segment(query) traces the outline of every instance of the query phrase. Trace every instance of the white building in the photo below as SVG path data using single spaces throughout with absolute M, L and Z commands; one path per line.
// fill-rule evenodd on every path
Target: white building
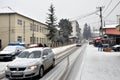
M 81 28 L 80 30 L 79 25 L 77 21 L 75 20 L 73 21 L 71 21 L 72 27 L 72 31 L 74 32 L 72 32 L 70 37 L 69 38 L 75 41 L 78 40 L 80 40 L 81 32 Z

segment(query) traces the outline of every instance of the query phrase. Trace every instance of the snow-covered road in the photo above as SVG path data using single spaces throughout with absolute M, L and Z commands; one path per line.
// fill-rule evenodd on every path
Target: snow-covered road
M 85 58 L 83 62 L 84 62 L 81 78 L 80 76 L 78 73 L 79 79 L 75 79 L 78 80 L 120 80 L 120 52 L 99 52 L 97 48 L 91 45 L 88 45 L 86 50 L 86 54 L 87 53 Z
M 74 72 L 76 72 L 75 76 L 73 76 L 72 80 L 120 80 L 120 75 L 119 77 L 120 73 L 120 52 L 102 52 L 98 51 L 98 49 L 92 45 L 87 45 L 86 50 L 83 46 L 84 51 L 83 49 L 85 55 L 83 55 L 83 59 L 82 62 L 80 58 L 79 60 L 79 56 L 77 60 L 78 60 L 77 67 Z M 56 53 L 57 54 L 62 51 L 68 48 L 69 47 L 71 46 L 66 46 L 68 47 L 66 47 L 62 48 L 64 47 L 54 49 L 54 50 Z M 80 50 L 79 48 L 75 53 L 77 54 L 73 54 L 75 55 L 78 55 L 82 49 L 82 46 Z M 72 54 L 70 58 L 69 56 L 70 60 L 72 56 L 73 58 L 73 56 Z M 69 61 L 72 62 L 74 61 Z M 65 63 L 67 64 L 66 61 Z M 75 63 L 74 65 L 76 66 Z M 70 45 L 72 46 L 74 45 Z M 72 72 L 71 73 L 72 75 Z

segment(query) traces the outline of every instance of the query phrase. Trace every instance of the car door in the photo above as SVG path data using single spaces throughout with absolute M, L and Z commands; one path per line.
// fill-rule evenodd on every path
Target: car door
M 49 68 L 49 59 L 47 50 L 45 50 L 47 49 L 43 50 L 43 56 L 42 54 L 43 64 L 45 69 Z
M 53 60 L 54 56 L 52 50 L 51 49 L 47 49 L 48 53 L 49 61 L 49 65 L 50 67 L 53 63 Z

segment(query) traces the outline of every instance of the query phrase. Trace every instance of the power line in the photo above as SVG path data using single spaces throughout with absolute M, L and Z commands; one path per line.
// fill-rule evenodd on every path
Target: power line
M 86 23 L 89 24 L 97 24 L 101 22 L 99 21 L 95 21 L 97 22 Z M 78 25 L 80 26 L 84 26 L 84 24 L 82 25 Z
M 106 10 L 107 12 L 107 10 L 111 4 L 113 0 L 110 0 L 110 1 L 107 6 L 103 12 L 104 14 Z
M 120 0 L 115 6 L 108 14 L 108 15 L 105 16 L 106 19 L 115 9 L 120 3 Z
M 75 19 L 73 20 L 77 20 L 85 18 L 94 14 L 98 12 L 99 10 L 92 12 L 82 16 L 78 17 Z M 71 22 L 73 19 L 72 17 Z

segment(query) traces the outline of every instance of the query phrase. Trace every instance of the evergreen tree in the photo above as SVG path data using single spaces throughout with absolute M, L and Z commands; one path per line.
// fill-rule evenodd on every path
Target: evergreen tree
M 85 23 L 83 33 L 83 38 L 86 39 L 87 39 L 87 25 L 88 27 L 87 23 Z
M 67 19 L 61 19 L 58 26 L 59 26 L 59 27 L 63 34 L 63 37 L 66 42 L 69 41 L 69 36 L 70 36 L 72 31 L 72 27 L 71 22 Z
M 90 25 L 89 27 L 87 23 L 85 23 L 84 28 L 83 35 L 84 39 L 88 39 L 91 38 L 91 30 Z
M 88 38 L 91 38 L 92 37 L 91 30 L 90 26 L 88 26 Z
M 53 5 L 52 3 L 49 9 L 48 8 L 49 11 L 46 23 L 47 23 L 49 32 L 47 35 L 47 36 L 49 39 L 50 40 L 53 42 L 54 42 L 54 38 L 56 34 L 57 29 L 55 28 L 56 26 L 56 20 L 57 20 L 55 16 L 55 10 L 53 6 Z

